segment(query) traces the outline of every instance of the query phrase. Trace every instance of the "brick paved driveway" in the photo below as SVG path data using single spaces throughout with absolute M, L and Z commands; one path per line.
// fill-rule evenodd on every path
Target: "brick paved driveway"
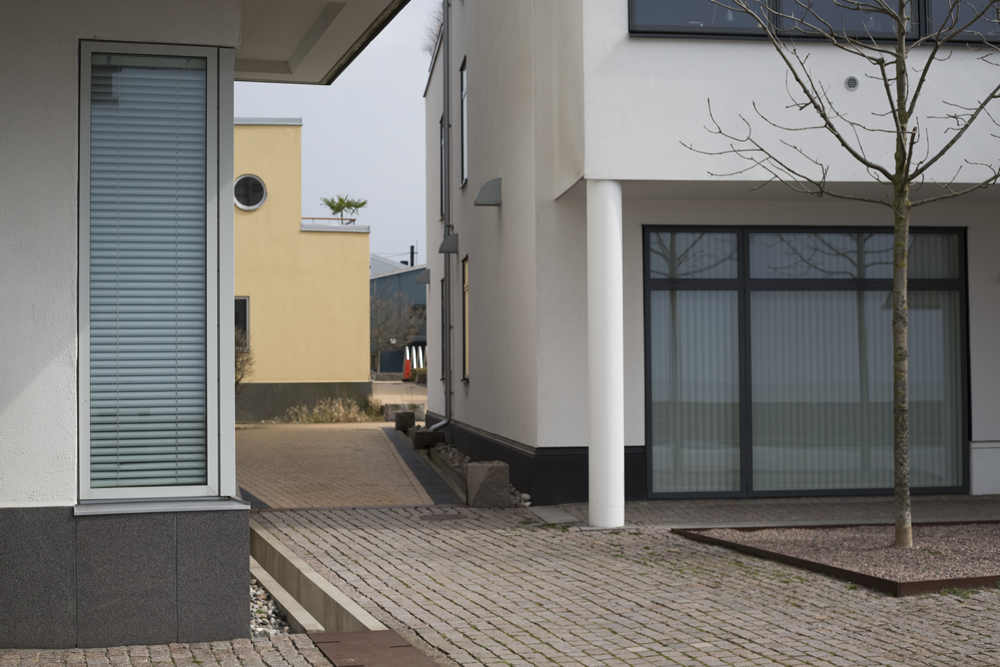
M 1000 590 L 983 591 L 966 599 L 948 595 L 895 599 L 827 577 L 686 540 L 654 526 L 622 531 L 582 532 L 574 527 L 541 526 L 528 511 L 425 508 L 260 513 L 255 518 L 384 623 L 416 642 L 445 665 L 560 665 L 566 667 L 606 665 L 790 665 L 992 665 L 1000 662 Z M 461 514 L 461 521 L 427 521 L 448 514 Z
M 236 458 L 237 478 L 241 487 L 271 507 L 282 508 L 434 504 L 382 430 L 384 423 L 366 424 L 305 424 L 257 425 L 238 428 L 236 432 Z

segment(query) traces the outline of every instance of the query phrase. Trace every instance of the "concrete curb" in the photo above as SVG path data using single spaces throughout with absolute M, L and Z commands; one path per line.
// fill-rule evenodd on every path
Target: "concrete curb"
M 254 520 L 250 518 L 250 554 L 273 579 L 319 623 L 325 632 L 344 632 L 388 629 L 359 605 L 349 598 Z

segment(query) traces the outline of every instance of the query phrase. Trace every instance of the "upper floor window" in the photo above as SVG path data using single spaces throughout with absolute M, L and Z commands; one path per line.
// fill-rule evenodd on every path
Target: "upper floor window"
M 267 193 L 264 183 L 259 177 L 251 174 L 246 174 L 236 179 L 234 186 L 234 202 L 238 208 L 248 211 L 252 211 L 261 207 L 266 199 Z
M 468 179 L 468 130 L 467 83 L 467 70 L 464 60 L 460 70 L 461 100 L 461 181 L 464 186 Z
M 724 0 L 630 0 L 630 33 L 637 35 L 675 35 L 762 36 L 763 32 L 755 18 Z M 750 0 L 749 5 L 763 20 L 775 23 L 779 32 L 789 36 L 807 36 L 832 29 L 838 33 L 858 38 L 895 39 L 895 25 L 887 15 L 852 9 L 837 0 Z M 967 24 L 991 0 L 915 0 L 911 3 L 912 13 L 908 36 L 913 39 L 930 34 L 939 29 L 950 30 Z M 991 7 L 986 15 L 977 20 L 957 41 L 1000 40 L 1000 25 L 997 21 L 999 9 Z
M 445 171 L 445 131 L 443 115 L 439 122 L 440 137 L 439 166 L 439 185 L 440 217 L 443 219 L 445 215 L 445 182 L 446 178 Z

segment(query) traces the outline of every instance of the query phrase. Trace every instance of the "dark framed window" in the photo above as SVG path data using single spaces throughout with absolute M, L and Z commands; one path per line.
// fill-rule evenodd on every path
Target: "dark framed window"
M 715 228 L 651 227 L 644 228 L 647 480 L 649 497 L 832 495 L 891 493 L 892 483 L 892 231 L 888 229 Z M 911 476 L 914 492 L 967 492 L 969 413 L 965 239 L 964 230 L 920 228 L 912 230 L 909 257 Z
M 732 6 L 727 8 L 725 0 L 717 3 L 712 0 L 629 0 L 629 31 L 636 36 L 688 35 L 762 37 L 763 32 L 754 18 Z M 812 0 L 808 3 L 800 3 L 795 0 L 764 0 L 760 5 L 759 17 L 767 21 L 779 21 L 778 31 L 789 36 L 804 36 L 794 20 L 778 17 L 791 16 L 822 30 L 828 26 L 840 33 L 860 38 L 895 39 L 895 27 L 884 15 L 845 8 L 833 0 Z M 959 27 L 971 19 L 988 0 L 975 0 L 954 4 L 949 0 L 919 0 L 913 3 L 914 13 L 909 37 L 914 39 L 940 28 Z M 969 30 L 956 37 L 956 41 L 1000 41 L 997 9 L 990 9 L 987 15 L 976 21 Z
M 446 178 L 445 169 L 445 131 L 443 115 L 439 122 L 440 134 L 439 169 L 439 177 L 440 184 L 439 189 L 440 217 L 443 219 L 445 215 L 445 182 Z
M 461 109 L 461 183 L 464 186 L 468 179 L 469 168 L 468 161 L 468 137 L 467 74 L 466 63 L 464 59 L 460 71 Z
M 237 207 L 243 210 L 252 211 L 261 207 L 264 203 L 267 197 L 266 186 L 260 177 L 250 174 L 246 174 L 237 178 L 234 184 L 234 202 Z
M 249 297 L 235 297 L 234 305 L 235 317 L 235 328 L 238 344 L 241 342 L 244 349 L 249 349 Z
M 463 304 L 463 327 L 462 331 L 463 355 L 463 380 L 468 380 L 469 376 L 470 358 L 470 330 L 469 309 L 470 283 L 469 260 L 468 255 L 462 260 Z

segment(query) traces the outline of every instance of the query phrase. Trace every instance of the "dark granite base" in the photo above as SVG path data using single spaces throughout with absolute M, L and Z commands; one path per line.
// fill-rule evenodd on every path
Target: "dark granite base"
M 510 467 L 510 481 L 518 490 L 531 494 L 533 505 L 549 505 L 574 502 L 586 502 L 588 498 L 588 448 L 583 447 L 539 448 L 532 450 L 505 441 L 454 422 L 446 430 L 450 444 L 468 455 L 475 461 L 497 460 L 506 462 Z M 625 447 L 625 486 L 626 500 L 642 500 L 646 498 L 646 456 L 644 447 Z M 428 428 L 442 420 L 442 416 L 427 412 L 426 424 Z
M 332 382 L 330 383 L 249 383 L 243 386 L 236 401 L 236 420 L 243 422 L 254 422 L 283 416 L 288 409 L 302 405 L 312 407 L 322 399 L 343 398 L 351 398 L 357 401 L 366 400 L 371 396 L 371 384 L 367 382 Z
M 249 637 L 249 531 L 247 511 L 220 511 L 73 516 L 73 507 L 51 508 L 0 508 L 0 648 L 81 648 L 181 642 L 200 642 Z

